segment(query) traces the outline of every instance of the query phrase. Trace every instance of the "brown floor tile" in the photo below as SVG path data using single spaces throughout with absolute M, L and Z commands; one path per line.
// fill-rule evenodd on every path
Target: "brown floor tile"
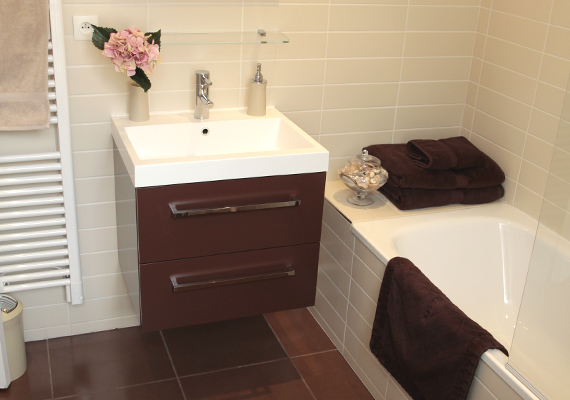
M 290 360 L 280 360 L 247 367 L 238 368 L 181 378 L 181 381 L 187 400 L 245 399 L 266 400 L 314 400 L 305 384 L 298 374 Z
M 373 400 L 373 398 L 366 388 L 351 368 L 338 351 L 329 352 L 299 357 L 292 359 L 299 372 L 304 379 L 315 396 L 319 400 Z
M 176 379 L 171 380 L 135 386 L 125 388 L 115 389 L 108 391 L 64 398 L 67 400 L 184 400 L 183 395 L 180 387 Z
M 139 327 L 129 328 L 48 340 L 54 391 L 55 398 L 59 397 L 89 393 L 173 378 L 174 373 L 163 342 L 159 332 L 142 333 Z
M 178 375 L 183 376 L 268 361 L 279 359 L 287 356 L 263 316 L 250 317 L 180 328 L 176 328 L 162 331 Z
M 265 317 L 290 357 L 335 349 L 334 345 L 311 314 L 305 307 L 298 309 L 266 314 Z
M 4 389 L 0 390 L 0 399 L 23 400 L 42 400 L 51 398 L 51 389 L 49 371 L 49 366 L 47 352 L 47 345 L 45 340 L 32 342 L 26 342 L 27 369 L 25 373 L 19 378 L 12 382 L 8 389 Z

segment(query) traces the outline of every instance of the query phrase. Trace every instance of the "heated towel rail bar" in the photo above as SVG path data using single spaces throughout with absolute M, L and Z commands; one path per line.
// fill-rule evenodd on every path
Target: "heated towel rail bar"
M 57 138 L 58 151 L 32 154 L 0 156 L 0 293 L 11 292 L 57 286 L 65 286 L 68 303 L 83 304 L 83 291 L 80 264 L 76 209 L 73 174 L 70 126 L 61 6 L 61 0 L 50 0 L 50 40 L 48 44 L 48 99 L 50 103 L 50 120 Z

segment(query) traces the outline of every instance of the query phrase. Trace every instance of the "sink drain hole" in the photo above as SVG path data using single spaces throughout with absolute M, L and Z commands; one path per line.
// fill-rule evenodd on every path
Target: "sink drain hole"
M 210 131 L 208 128 L 204 128 L 203 130 L 202 128 L 202 134 L 204 135 L 208 135 Z

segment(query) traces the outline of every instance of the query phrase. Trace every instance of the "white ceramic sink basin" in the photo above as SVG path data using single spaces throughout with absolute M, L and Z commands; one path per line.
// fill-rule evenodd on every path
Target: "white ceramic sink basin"
M 191 113 L 152 115 L 149 121 L 142 123 L 132 122 L 126 117 L 113 117 L 113 138 L 127 168 L 135 187 L 144 187 L 197 182 L 319 172 L 326 171 L 328 167 L 328 151 L 274 108 L 269 108 L 266 117 L 250 117 L 242 110 L 226 110 L 210 111 L 210 119 L 202 121 L 194 119 Z

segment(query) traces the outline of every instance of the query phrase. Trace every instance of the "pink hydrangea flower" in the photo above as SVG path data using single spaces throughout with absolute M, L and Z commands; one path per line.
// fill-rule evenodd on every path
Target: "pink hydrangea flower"
M 159 46 L 153 42 L 148 43 L 143 33 L 138 28 L 130 28 L 116 33 L 111 33 L 110 38 L 104 45 L 103 55 L 111 59 L 115 66 L 116 72 L 126 72 L 129 77 L 135 75 L 135 70 L 137 66 L 147 73 L 152 73 L 154 67 L 163 60 L 159 55 Z

